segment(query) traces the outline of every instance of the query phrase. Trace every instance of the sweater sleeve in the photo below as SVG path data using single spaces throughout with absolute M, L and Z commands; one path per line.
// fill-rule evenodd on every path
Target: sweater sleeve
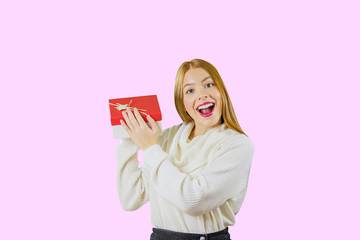
M 217 146 L 213 159 L 209 159 L 208 165 L 200 172 L 191 176 L 181 171 L 169 161 L 170 156 L 157 144 L 145 150 L 143 156 L 147 171 L 149 171 L 150 184 L 160 195 L 172 203 L 184 213 L 195 216 L 204 214 L 223 204 L 230 198 L 237 197 L 242 194 L 244 196 L 247 188 L 248 180 L 252 159 L 254 152 L 254 146 L 251 140 L 245 136 L 236 135 L 229 138 Z
M 135 210 L 139 208 L 145 204 L 149 199 L 148 189 L 147 184 L 146 178 L 144 176 L 142 169 L 138 167 L 139 162 L 137 158 L 139 148 L 136 145 L 132 140 L 128 139 L 122 139 L 119 145 L 117 145 L 115 150 L 118 163 L 117 172 L 117 185 L 118 193 L 121 205 L 124 210 L 131 211 Z
M 123 209 L 128 211 L 132 211 L 136 210 L 145 204 L 149 199 L 149 177 L 147 173 L 143 167 L 139 167 L 138 154 L 139 149 L 134 142 L 130 139 L 122 139 L 120 143 L 116 147 L 115 151 L 118 164 L 117 169 L 117 185 L 118 193 L 121 205 Z M 159 135 L 159 144 L 164 144 L 166 140 L 167 135 L 170 129 L 166 129 Z

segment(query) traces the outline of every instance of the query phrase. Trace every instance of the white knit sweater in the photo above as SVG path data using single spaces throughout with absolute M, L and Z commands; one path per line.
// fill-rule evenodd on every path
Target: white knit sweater
M 209 233 L 218 231 L 235 224 L 235 216 L 240 209 L 246 193 L 250 168 L 254 150 L 254 146 L 252 142 L 246 135 L 240 134 L 228 128 L 223 124 L 208 131 L 203 135 L 194 137 L 191 141 L 187 140 L 194 123 L 185 123 L 164 130 L 159 137 L 159 144 L 154 145 L 145 150 L 143 154 L 144 163 L 142 167 L 138 167 L 137 153 L 139 149 L 131 140 L 124 140 L 115 148 L 118 161 L 117 180 L 119 197 L 122 207 L 126 210 L 136 210 L 150 200 L 151 212 L 151 222 L 154 227 L 180 232 L 203 233 Z

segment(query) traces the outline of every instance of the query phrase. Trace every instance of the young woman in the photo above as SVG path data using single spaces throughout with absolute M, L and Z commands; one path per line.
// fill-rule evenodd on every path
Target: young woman
M 160 129 L 149 115 L 147 125 L 136 108 L 133 114 L 129 109 L 123 112 L 125 121 L 120 122 L 132 139 L 123 140 L 116 148 L 118 163 L 117 180 L 119 197 L 122 207 L 126 210 L 136 210 L 150 200 L 151 212 L 151 222 L 154 227 L 150 239 L 156 240 L 175 239 L 230 239 L 227 226 L 233 226 L 235 222 L 235 216 L 240 209 L 246 193 L 251 163 L 254 152 L 254 146 L 252 142 L 242 130 L 238 122 L 225 86 L 217 70 L 212 64 L 200 59 L 194 59 L 189 62 L 184 62 L 177 71 L 175 86 L 175 105 L 183 123 L 165 130 L 160 133 Z M 137 153 L 139 149 L 143 150 L 144 163 L 142 167 L 138 167 Z

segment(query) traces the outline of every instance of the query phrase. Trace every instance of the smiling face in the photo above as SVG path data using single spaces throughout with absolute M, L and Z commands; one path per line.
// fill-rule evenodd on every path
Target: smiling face
M 204 69 L 200 68 L 191 68 L 184 74 L 183 85 L 183 100 L 186 111 L 195 122 L 195 127 L 194 136 L 202 135 L 208 130 L 216 126 L 221 123 L 222 102 L 221 95 L 214 81 L 210 76 Z

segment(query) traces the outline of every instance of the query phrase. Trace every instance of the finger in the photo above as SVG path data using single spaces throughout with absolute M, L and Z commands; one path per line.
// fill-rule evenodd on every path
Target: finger
M 131 110 L 128 108 L 126 111 L 129 118 L 134 127 L 138 127 L 139 125 L 139 124 Z
M 149 122 L 150 126 L 152 130 L 156 130 L 158 126 L 157 125 L 154 119 L 149 115 L 148 114 L 147 118 Z
M 140 113 L 137 108 L 134 108 L 134 114 L 139 124 L 143 126 L 147 124 L 146 123 Z
M 124 120 L 120 120 L 121 125 L 122 125 L 126 132 L 130 135 L 132 132 L 131 131 Z
M 134 127 L 130 119 L 129 118 L 129 117 L 126 111 L 123 111 L 122 113 L 126 123 L 129 129 L 132 131 L 134 130 Z

